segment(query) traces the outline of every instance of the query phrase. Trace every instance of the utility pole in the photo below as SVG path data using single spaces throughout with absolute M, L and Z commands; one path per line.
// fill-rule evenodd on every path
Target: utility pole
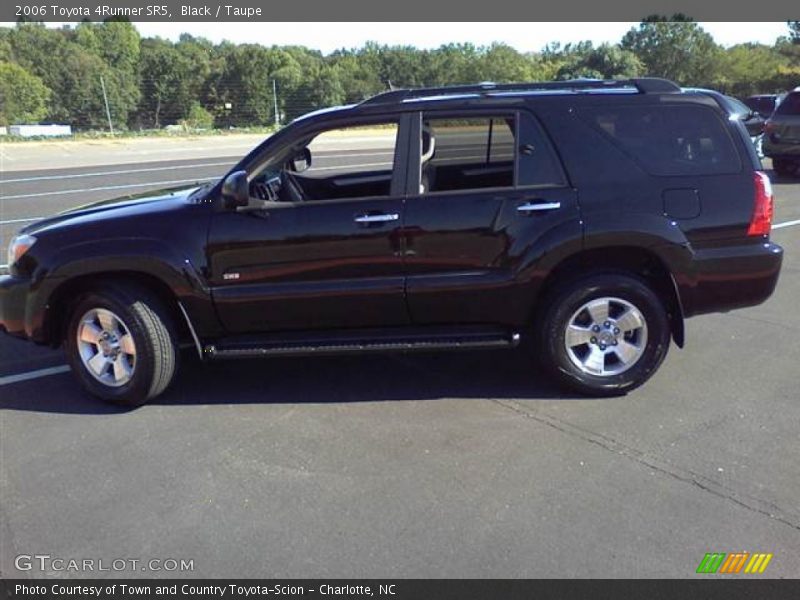
M 273 79 L 273 91 L 274 113 L 274 118 L 276 130 L 279 127 L 280 123 L 278 111 L 277 89 L 276 85 L 276 81 L 277 80 Z
M 101 84 L 105 106 L 106 114 L 108 122 L 110 132 L 113 136 L 114 132 L 110 112 L 106 91 L 106 89 L 103 76 L 100 76 Z

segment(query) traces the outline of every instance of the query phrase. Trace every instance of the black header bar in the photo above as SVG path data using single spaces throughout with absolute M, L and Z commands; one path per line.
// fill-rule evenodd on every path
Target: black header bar
M 671 16 L 680 13 L 699 21 L 747 21 L 757 18 L 763 21 L 781 21 L 800 18 L 795 0 L 759 0 L 757 5 L 746 2 L 729 2 L 722 5 L 708 1 L 686 0 L 617 0 L 570 2 L 495 0 L 488 2 L 458 2 L 454 0 L 406 0 L 402 2 L 367 0 L 304 0 L 289 2 L 265 2 L 261 0 L 1 0 L 0 5 L 0 21 L 11 22 L 21 19 L 50 22 L 102 21 L 109 18 L 126 18 L 132 21 L 174 22 L 195 21 L 218 22 L 248 22 L 349 21 L 353 22 L 390 21 L 394 22 L 417 21 L 436 22 L 467 21 L 487 23 L 509 21 L 580 21 L 638 21 L 649 15 Z

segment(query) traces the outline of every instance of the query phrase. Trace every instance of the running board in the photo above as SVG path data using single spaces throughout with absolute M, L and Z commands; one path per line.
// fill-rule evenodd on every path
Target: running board
M 520 341 L 520 333 L 497 330 L 483 330 L 435 334 L 412 334 L 364 336 L 345 335 L 310 338 L 304 339 L 295 337 L 286 339 L 252 339 L 238 342 L 224 341 L 217 345 L 209 344 L 204 347 L 204 356 L 208 359 L 222 359 L 282 356 L 332 355 L 372 353 L 483 349 L 516 347 Z

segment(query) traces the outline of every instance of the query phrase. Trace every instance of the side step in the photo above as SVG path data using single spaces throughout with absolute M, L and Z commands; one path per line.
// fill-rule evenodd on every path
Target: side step
M 329 334 L 270 336 L 222 340 L 219 344 L 205 345 L 203 353 L 206 359 L 248 358 L 253 357 L 327 355 L 390 352 L 403 352 L 497 348 L 509 348 L 517 346 L 520 341 L 520 333 L 494 328 L 451 328 L 438 330 L 396 331 L 350 332 Z

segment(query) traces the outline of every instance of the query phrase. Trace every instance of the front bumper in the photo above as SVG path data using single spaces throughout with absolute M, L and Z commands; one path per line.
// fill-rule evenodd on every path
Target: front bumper
M 724 311 L 761 304 L 771 296 L 777 284 L 783 257 L 783 250 L 779 245 L 766 241 L 761 244 L 699 250 L 694 254 L 690 271 L 691 275 L 681 277 L 678 283 L 685 316 Z
M 30 285 L 30 280 L 18 278 L 11 275 L 0 276 L 0 330 L 16 337 L 27 338 L 28 334 L 26 330 L 26 309 Z

